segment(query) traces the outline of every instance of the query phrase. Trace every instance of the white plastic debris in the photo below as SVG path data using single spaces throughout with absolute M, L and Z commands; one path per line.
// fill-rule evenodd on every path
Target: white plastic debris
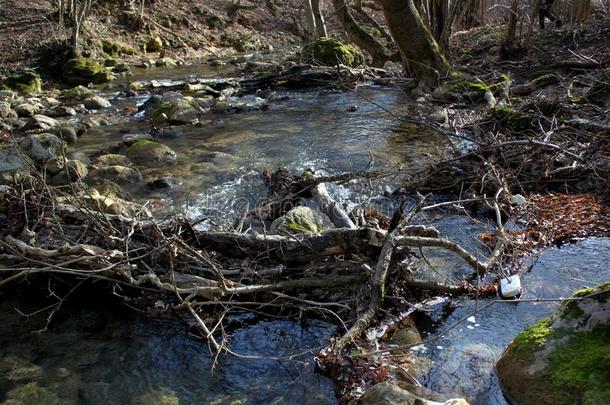
M 519 194 L 516 194 L 511 197 L 511 203 L 514 205 L 520 206 L 524 205 L 527 201 L 527 200 L 523 195 Z
M 466 326 L 467 328 L 473 330 L 471 329 L 475 329 L 474 326 L 468 325 Z
M 476 318 L 473 316 L 471 316 L 467 318 L 467 321 L 474 324 L 475 322 L 476 324 Z
M 504 298 L 512 298 L 516 297 L 520 295 L 522 291 L 521 283 L 520 279 L 518 275 L 514 275 L 507 278 L 500 279 L 500 295 Z

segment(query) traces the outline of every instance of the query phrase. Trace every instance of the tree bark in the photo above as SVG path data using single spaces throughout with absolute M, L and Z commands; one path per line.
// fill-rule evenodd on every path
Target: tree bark
M 321 11 L 320 4 L 320 0 L 311 0 L 312 9 L 316 27 L 316 31 L 318 38 L 322 37 L 326 37 L 328 36 L 325 19 Z
M 312 4 L 312 0 L 305 0 L 305 12 L 306 32 L 308 39 L 314 39 L 316 36 L 316 21 Z
M 333 0 L 334 9 L 338 19 L 344 28 L 351 41 L 371 55 L 373 60 L 372 65 L 380 67 L 387 61 L 391 59 L 391 53 L 383 44 L 372 35 L 363 29 L 354 19 L 345 1 L 346 0 Z
M 415 77 L 424 85 L 433 85 L 442 77 L 447 75 L 451 67 L 448 61 L 418 12 L 413 0 L 381 0 L 385 17 L 391 33 L 402 55 L 405 71 Z

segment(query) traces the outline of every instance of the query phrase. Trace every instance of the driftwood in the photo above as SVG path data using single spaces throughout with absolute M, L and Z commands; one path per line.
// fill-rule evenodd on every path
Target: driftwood
M 313 187 L 311 191 L 314 199 L 321 211 L 326 214 L 337 228 L 344 228 L 355 229 L 356 226 L 344 210 L 340 208 L 338 203 L 330 196 L 324 183 L 319 183 Z

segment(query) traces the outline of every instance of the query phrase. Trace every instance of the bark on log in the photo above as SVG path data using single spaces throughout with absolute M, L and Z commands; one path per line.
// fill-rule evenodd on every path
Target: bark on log
M 379 251 L 385 237 L 385 232 L 366 228 L 347 229 L 333 229 L 317 234 L 301 234 L 290 237 L 275 235 L 249 234 L 242 234 L 222 232 L 205 232 L 201 231 L 195 232 L 196 240 L 191 242 L 199 248 L 217 251 L 229 256 L 244 257 L 244 256 L 257 257 L 268 256 L 272 258 L 289 262 L 308 262 L 317 257 L 342 255 L 343 254 L 356 253 L 374 257 Z

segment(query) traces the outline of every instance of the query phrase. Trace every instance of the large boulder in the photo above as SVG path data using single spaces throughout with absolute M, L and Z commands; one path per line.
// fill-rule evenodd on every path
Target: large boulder
M 291 210 L 283 216 L 275 220 L 270 227 L 270 233 L 275 234 L 287 234 L 310 233 L 317 233 L 321 231 L 322 227 L 319 222 L 315 213 L 311 208 L 304 206 L 299 206 Z
M 516 336 L 497 363 L 499 379 L 505 394 L 511 403 L 518 404 L 555 405 L 581 404 L 586 405 L 607 404 L 610 398 L 610 282 L 595 289 L 584 289 L 577 292 L 574 297 L 578 300 L 566 301 L 553 316 L 543 319 Z
M 144 165 L 153 165 L 161 163 L 170 163 L 176 160 L 177 156 L 175 152 L 167 146 L 161 143 L 145 139 L 141 139 L 129 147 L 126 155 L 133 163 Z
M 154 112 L 152 118 L 153 123 L 156 125 L 166 122 L 179 125 L 192 123 L 198 121 L 203 112 L 196 100 L 188 98 L 178 98 L 171 100 L 163 101 L 159 107 Z
M 145 46 L 146 52 L 155 52 L 160 51 L 163 47 L 163 42 L 161 38 L 159 37 L 151 37 L 146 41 Z
M 304 46 L 301 53 L 303 58 L 307 61 L 311 63 L 333 66 L 338 62 L 350 66 L 356 66 L 364 63 L 364 58 L 360 50 L 355 45 L 342 43 L 341 41 L 330 38 L 322 37 Z
M 52 158 L 62 155 L 65 149 L 65 143 L 54 134 L 44 133 L 40 134 L 32 135 L 27 136 L 21 144 L 21 148 L 25 153 L 29 157 L 36 161 L 46 161 Z
M 112 182 L 121 185 L 125 185 L 134 184 L 142 181 L 142 176 L 138 169 L 135 168 L 117 165 L 113 165 L 107 166 L 98 167 L 91 171 L 87 179 L 88 183 L 93 184 L 100 184 L 106 182 Z
M 39 104 L 31 103 L 24 102 L 15 106 L 14 109 L 18 116 L 21 117 L 32 117 L 37 114 L 41 110 L 41 106 Z
M 415 396 L 408 391 L 397 386 L 387 382 L 383 382 L 375 385 L 367 390 L 360 400 L 361 405 L 468 405 L 467 401 L 463 399 L 451 399 L 442 403 L 431 401 Z
M 82 57 L 78 57 L 69 60 L 65 63 L 62 69 L 62 78 L 66 83 L 76 85 L 86 85 L 90 83 L 96 84 L 100 84 L 108 82 L 114 79 L 114 75 L 109 69 L 89 58 Z

